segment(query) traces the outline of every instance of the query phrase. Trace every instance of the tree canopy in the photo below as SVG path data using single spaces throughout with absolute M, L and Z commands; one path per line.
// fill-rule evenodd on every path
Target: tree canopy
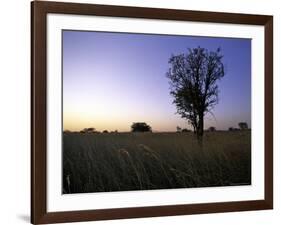
M 172 55 L 169 61 L 170 66 L 169 70 L 166 74 L 169 80 L 170 86 L 170 93 L 174 98 L 173 102 L 176 106 L 177 112 L 183 118 L 187 119 L 194 129 L 194 131 L 199 136 L 203 136 L 204 126 L 204 117 L 206 113 L 210 112 L 218 102 L 218 95 L 219 91 L 217 81 L 224 77 L 225 73 L 224 65 L 222 61 L 223 56 L 219 47 L 216 51 L 210 51 L 204 48 L 198 47 L 197 48 L 189 49 L 186 54 Z
M 144 122 L 135 122 L 137 123 L 133 123 L 131 127 L 131 131 L 134 132 L 151 132 L 151 127 L 147 124 Z
M 241 130 L 247 130 L 248 128 L 248 124 L 245 122 L 239 122 L 238 125 Z

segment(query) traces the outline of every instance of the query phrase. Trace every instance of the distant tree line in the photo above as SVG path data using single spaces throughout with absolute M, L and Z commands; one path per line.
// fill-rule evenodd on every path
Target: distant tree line
M 238 124 L 238 128 L 233 127 L 229 127 L 228 130 L 229 131 L 238 131 L 245 130 L 249 130 L 248 124 L 245 122 L 239 122 Z M 212 132 L 216 131 L 216 127 L 214 127 L 212 126 L 208 128 L 207 131 Z
M 239 122 L 238 124 L 238 128 L 230 127 L 229 126 L 228 131 L 234 131 L 249 130 L 248 124 L 245 122 Z M 186 132 L 191 132 L 191 130 L 186 128 L 182 128 L 178 126 L 176 127 L 176 131 L 177 133 Z M 206 130 L 204 131 L 213 132 L 217 131 L 216 127 L 212 126 L 210 127 Z
M 131 132 L 152 132 L 152 130 L 151 126 L 144 122 L 134 122 L 131 126 Z M 110 131 L 107 130 L 99 131 L 92 127 L 88 128 L 85 128 L 79 131 L 79 133 L 88 134 L 105 133 L 118 133 L 118 130 Z M 64 133 L 71 133 L 71 131 L 67 130 L 65 130 Z
M 108 130 L 104 130 L 101 132 L 96 130 L 95 128 L 91 127 L 89 128 L 85 128 L 78 132 L 81 133 L 89 134 L 94 133 L 118 133 L 118 130 L 113 131 L 109 132 Z M 64 132 L 68 132 L 70 131 L 66 131 Z
M 228 131 L 238 131 L 245 130 L 249 130 L 248 124 L 245 122 L 239 122 L 238 125 L 239 128 L 230 127 L 229 126 Z M 216 127 L 211 126 L 211 127 L 208 128 L 207 131 L 212 132 L 216 131 Z
M 238 125 L 239 128 L 228 127 L 230 128 L 227 130 L 231 131 L 244 130 L 248 130 L 249 128 L 248 129 L 248 124 L 245 122 L 239 122 Z
M 186 128 L 182 128 L 178 126 L 176 127 L 177 133 L 181 133 L 182 131 L 182 133 L 191 132 L 191 130 Z
M 152 132 L 152 130 L 151 126 L 144 122 L 134 122 L 131 126 L 131 132 Z M 97 131 L 95 128 L 91 127 L 89 128 L 85 128 L 78 132 L 81 133 L 85 134 L 108 133 L 118 133 L 118 130 L 111 131 L 105 130 L 101 131 Z M 228 128 L 228 132 L 229 131 L 248 130 L 249 128 L 247 123 L 245 122 L 239 122 L 238 125 L 239 128 L 231 127 Z M 176 128 L 176 132 L 178 133 L 182 133 L 191 132 L 191 130 L 186 128 L 182 128 L 178 126 Z M 212 126 L 205 131 L 212 132 L 213 132 L 217 130 L 216 127 Z M 64 133 L 71 133 L 71 131 L 67 130 L 65 130 Z

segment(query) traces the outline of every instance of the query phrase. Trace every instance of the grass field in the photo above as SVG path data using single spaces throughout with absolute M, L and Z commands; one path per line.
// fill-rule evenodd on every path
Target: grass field
M 218 131 L 216 132 L 205 132 L 201 149 L 193 133 L 122 133 L 94 134 L 64 133 L 63 138 L 63 193 L 80 193 L 158 189 L 222 186 L 239 185 L 251 184 L 251 131 Z

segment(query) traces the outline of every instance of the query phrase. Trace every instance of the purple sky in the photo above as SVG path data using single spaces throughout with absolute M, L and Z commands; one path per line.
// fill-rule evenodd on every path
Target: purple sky
M 218 129 L 227 129 L 231 127 L 237 127 L 238 122 L 247 122 L 251 126 L 251 39 L 219 38 L 162 35 L 153 35 L 120 33 L 73 31 L 63 31 L 63 111 L 64 129 L 73 130 L 80 130 L 86 127 L 94 127 L 98 130 L 110 130 L 129 131 L 132 122 L 147 122 L 154 131 L 175 131 L 177 126 L 190 128 L 186 120 L 182 119 L 176 112 L 176 107 L 172 104 L 173 100 L 169 93 L 169 84 L 165 74 L 169 67 L 168 61 L 172 53 L 177 54 L 186 52 L 187 48 L 202 47 L 215 51 L 220 46 L 224 56 L 223 61 L 226 67 L 226 75 L 219 83 L 219 104 L 215 106 L 213 113 L 215 118 L 209 114 L 205 117 L 205 127 L 214 126 Z

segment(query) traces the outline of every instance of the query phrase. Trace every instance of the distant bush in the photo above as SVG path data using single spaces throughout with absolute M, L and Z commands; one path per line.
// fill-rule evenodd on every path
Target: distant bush
M 110 131 L 110 133 L 118 133 L 118 130 L 113 130 L 115 131 Z
M 79 132 L 81 133 L 97 133 L 96 129 L 94 128 L 84 128 L 84 129 Z
M 105 130 L 101 133 L 110 133 L 106 130 Z
M 131 127 L 131 131 L 134 132 L 151 132 L 152 130 L 150 126 L 144 122 L 135 122 L 137 123 L 133 123 Z
M 229 127 L 228 131 L 239 131 L 241 129 L 230 127 Z
M 180 131 L 184 133 L 185 132 L 191 132 L 191 130 L 185 128 Z
M 69 130 L 64 130 L 63 133 L 71 133 L 71 131 Z
M 208 131 L 212 132 L 216 131 L 216 128 L 212 126 L 208 128 Z
M 248 124 L 245 122 L 242 122 L 238 123 L 239 128 L 242 130 L 247 130 L 248 128 Z

